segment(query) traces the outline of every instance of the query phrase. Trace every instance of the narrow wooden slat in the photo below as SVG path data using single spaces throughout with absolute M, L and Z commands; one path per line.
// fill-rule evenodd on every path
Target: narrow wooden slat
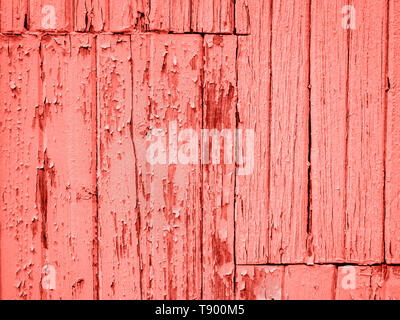
M 284 270 L 284 266 L 238 266 L 236 270 L 236 299 L 241 300 L 282 300 L 282 289 Z
M 319 0 L 312 1 L 311 14 L 311 130 L 311 171 L 312 209 L 311 230 L 313 241 L 309 251 L 310 259 L 314 253 L 314 261 L 319 263 L 332 262 L 342 262 L 345 258 L 345 249 L 344 244 L 345 236 L 346 189 L 347 115 L 347 103 L 348 51 L 348 44 L 349 30 L 342 28 L 342 8 L 347 4 L 347 0 L 340 0 L 330 1 Z
M 99 35 L 97 40 L 98 118 L 98 204 L 99 226 L 99 299 L 141 299 L 138 229 L 140 225 L 137 208 L 136 173 L 136 163 L 131 134 L 132 110 L 132 82 L 130 36 Z
M 386 170 L 386 198 L 385 243 L 386 263 L 400 263 L 400 234 L 398 231 L 400 227 L 400 218 L 398 214 L 400 210 L 400 147 L 399 143 L 400 139 L 400 66 L 397 60 L 400 54 L 400 2 L 396 1 L 390 1 L 389 14 L 390 14 L 389 27 L 389 57 L 388 66 L 390 89 L 388 93 L 387 124 Z
M 236 191 L 236 227 L 235 231 L 237 263 L 241 264 L 252 263 L 250 264 L 268 263 L 268 231 L 270 226 L 268 198 L 269 182 L 269 133 L 270 119 L 269 115 L 270 109 L 270 60 L 271 0 L 249 0 L 248 5 L 249 14 L 252 22 L 250 36 L 239 37 L 238 42 L 238 128 L 244 130 L 252 129 L 255 134 L 254 148 L 251 152 L 254 159 L 254 168 L 249 174 L 237 176 Z
M 150 3 L 149 26 L 149 30 L 153 30 L 182 33 L 185 32 L 190 32 L 191 4 L 191 0 L 151 0 Z
M 73 30 L 73 0 L 29 0 L 30 24 L 30 30 L 34 31 L 67 32 Z
M 42 123 L 43 127 L 43 144 L 39 150 L 40 170 L 40 185 L 42 189 L 42 200 L 46 202 L 45 259 L 46 263 L 56 270 L 56 286 L 54 290 L 44 292 L 42 298 L 47 299 L 93 299 L 94 281 L 93 263 L 97 253 L 93 245 L 97 209 L 96 192 L 96 152 L 95 129 L 96 110 L 95 49 L 94 38 L 89 35 L 75 35 L 73 36 L 48 36 L 42 39 L 42 55 L 43 95 L 44 107 Z
M 37 167 L 38 137 L 40 92 L 40 73 L 39 40 L 34 36 L 0 36 L 0 93 L 2 98 L 0 105 L 0 163 L 1 167 L 0 174 L 0 201 L 1 207 L 0 224 L 1 228 L 0 233 L 1 244 L 0 259 L 0 291 L 2 299 L 39 299 L 42 264 L 41 257 L 41 229 L 42 219 L 41 215 L 40 190 L 37 179 L 38 172 Z
M 74 6 L 75 10 L 74 15 L 75 20 L 74 27 L 74 31 L 85 32 L 89 32 L 93 31 L 98 32 L 108 30 L 109 24 L 109 0 L 74 0 Z
M 335 297 L 336 267 L 332 265 L 317 265 L 313 266 L 297 265 L 291 265 L 285 267 L 283 294 L 285 300 L 333 300 Z
M 235 6 L 233 0 L 203 0 L 201 1 L 192 1 L 191 14 L 191 28 L 193 32 L 210 33 L 233 33 L 234 29 L 234 14 Z
M 216 134 L 220 134 L 224 130 L 231 134 L 231 141 L 235 140 L 236 118 L 237 90 L 236 63 L 237 37 L 233 36 L 206 35 L 204 39 L 205 54 L 204 77 L 204 83 L 203 88 L 204 92 L 203 121 L 204 128 L 210 130 L 208 135 L 204 135 L 203 144 L 208 147 L 210 154 L 216 148 L 215 154 L 221 156 L 218 162 L 212 156 L 208 157 L 203 154 L 203 237 L 203 299 L 226 299 L 233 298 L 234 258 L 234 200 L 235 164 L 231 161 L 225 161 L 225 158 L 234 158 L 228 154 L 235 155 L 234 143 L 229 143 L 229 138 L 222 139 L 219 135 L 212 141 L 213 130 L 219 130 Z M 220 142 L 219 149 L 215 142 L 218 138 Z
M 201 71 L 203 66 L 202 39 L 199 35 L 148 34 L 135 36 L 132 39 L 134 97 L 132 118 L 133 124 L 133 132 L 132 136 L 137 166 L 136 170 L 140 217 L 140 226 L 139 231 L 142 271 L 143 299 L 201 299 L 201 197 L 200 132 L 202 120 L 201 99 Z
M 28 22 L 28 0 L 9 0 L 7 1 L 0 1 L 0 29 L 2 33 L 20 33 L 25 31 L 25 26 Z
M 263 14 L 257 12 L 255 17 L 253 12 L 251 12 L 253 7 L 259 3 L 257 1 L 247 0 L 237 0 L 235 3 L 235 30 L 236 34 L 243 35 L 252 34 L 251 30 L 253 27 L 253 31 L 256 31 L 255 27 L 257 24 L 257 18 L 258 14 Z M 261 29 L 261 33 L 266 32 L 266 29 Z M 264 3 L 264 1 L 261 2 Z
M 385 128 L 385 90 L 387 81 L 386 77 L 387 11 L 386 0 L 357 0 L 353 1 L 356 10 L 358 23 L 355 30 L 350 31 L 349 52 L 348 125 L 346 192 L 346 235 L 345 239 L 346 261 L 362 264 L 378 263 L 383 262 L 383 231 L 384 209 L 383 205 Z
M 309 1 L 274 1 L 272 11 L 272 28 L 271 61 L 272 73 L 270 147 L 270 209 L 271 225 L 269 237 L 269 263 L 288 263 L 303 262 L 305 257 L 307 233 L 308 173 L 308 160 L 309 140 L 308 136 L 309 96 L 308 84 L 309 78 Z

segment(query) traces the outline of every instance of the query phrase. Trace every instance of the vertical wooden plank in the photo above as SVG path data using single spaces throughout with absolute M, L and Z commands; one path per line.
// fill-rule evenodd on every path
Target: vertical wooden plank
M 1 241 L 0 262 L 0 291 L 2 299 L 39 299 L 42 264 L 41 259 L 41 228 L 42 218 L 40 214 L 40 202 L 37 196 L 39 192 L 37 182 L 38 122 L 38 113 L 40 82 L 40 73 L 39 40 L 34 36 L 0 36 L 0 93 L 2 98 L 0 108 L 0 167 L 0 202 L 1 206 L 0 223 L 0 237 Z
M 203 299 L 228 299 L 233 298 L 234 274 L 234 200 L 235 166 L 233 159 L 229 162 L 224 160 L 235 154 L 235 149 L 233 143 L 229 143 L 229 138 L 222 139 L 222 130 L 227 130 L 228 134 L 231 133 L 231 141 L 233 141 L 236 127 L 237 84 L 236 65 L 237 36 L 205 35 L 204 40 L 205 54 L 204 77 L 204 84 L 203 127 L 209 131 L 203 137 L 203 144 L 211 150 L 216 149 L 215 154 L 220 156 L 220 161 L 213 161 L 203 153 L 203 273 Z M 220 140 L 219 149 L 216 142 Z
M 306 248 L 307 226 L 308 182 L 308 162 L 309 140 L 308 136 L 309 102 L 309 27 L 310 23 L 309 14 L 309 1 L 274 1 L 272 12 L 272 28 L 271 61 L 272 73 L 270 147 L 270 209 L 271 225 L 269 237 L 269 263 L 289 263 L 304 262 Z
M 96 189 L 96 142 L 94 138 L 96 125 L 95 48 L 94 38 L 89 35 L 75 35 L 71 36 L 45 36 L 42 41 L 42 53 L 43 97 L 44 105 L 42 121 L 43 129 L 43 144 L 39 150 L 40 170 L 39 184 L 42 190 L 42 200 L 45 206 L 43 213 L 46 221 L 45 238 L 45 262 L 56 271 L 56 286 L 54 290 L 44 292 L 42 298 L 47 299 L 93 299 L 95 279 L 93 268 L 97 253 L 94 243 L 97 210 Z
M 149 10 L 149 0 L 109 0 L 109 8 L 110 30 L 108 31 L 115 32 L 125 32 L 135 30 L 142 31 L 146 30 L 148 12 Z
M 99 35 L 97 41 L 98 115 L 98 198 L 99 232 L 99 299 L 140 299 L 141 297 L 138 237 L 139 220 L 137 206 L 135 156 L 132 144 L 131 130 L 132 112 L 132 82 L 130 36 L 117 35 Z
M 333 300 L 335 297 L 336 267 L 332 265 L 318 265 L 312 266 L 296 265 L 285 266 L 284 286 L 283 288 L 285 300 Z
M 250 129 L 255 131 L 255 149 L 251 151 L 254 157 L 254 169 L 247 175 L 238 175 L 236 186 L 236 227 L 235 231 L 237 264 L 256 264 L 268 262 L 268 233 L 270 222 L 268 209 L 269 167 L 269 133 L 270 119 L 269 115 L 270 109 L 270 78 L 271 0 L 249 0 L 248 5 L 249 14 L 252 22 L 250 36 L 239 36 L 238 42 L 238 128 L 244 130 Z
M 312 205 L 311 226 L 312 242 L 309 247 L 309 255 L 316 263 L 341 262 L 345 260 L 345 249 L 344 245 L 345 237 L 346 187 L 347 117 L 348 35 L 350 31 L 342 27 L 342 8 L 348 4 L 346 0 L 325 1 L 324 0 L 312 1 L 311 14 L 311 118 L 311 175 Z
M 25 31 L 25 26 L 28 22 L 28 0 L 9 0 L 7 1 L 0 1 L 0 29 L 2 33 L 20 33 Z
M 74 9 L 75 7 L 74 16 L 75 21 L 74 24 L 74 30 L 81 32 L 89 32 L 93 31 L 98 32 L 108 30 L 109 24 L 109 0 L 74 0 Z
M 73 0 L 29 0 L 30 24 L 30 30 L 34 31 L 67 32 L 73 30 Z
M 152 30 L 173 32 L 180 33 L 186 32 L 190 32 L 190 28 L 191 20 L 190 22 L 191 12 L 191 0 L 171 0 L 167 1 L 163 0 L 151 0 L 149 19 L 149 29 Z
M 247 0 L 236 0 L 235 5 L 235 33 L 239 35 L 246 35 L 252 33 L 251 29 L 253 28 L 253 32 L 257 30 L 255 27 L 259 21 L 257 18 L 258 14 L 257 12 L 255 17 L 253 12 L 251 14 L 252 9 L 250 9 L 259 3 L 257 1 Z M 266 29 L 262 29 L 260 33 L 266 32 Z
M 400 210 L 400 147 L 399 143 L 400 139 L 400 66 L 396 60 L 400 54 L 400 3 L 397 1 L 389 1 L 389 15 L 390 13 L 389 28 L 389 49 L 388 74 L 390 89 L 388 93 L 387 124 L 386 172 L 386 199 L 385 244 L 386 262 L 390 264 L 393 263 L 400 263 L 400 234 L 398 231 L 400 227 L 400 218 L 398 214 Z
M 234 30 L 234 14 L 235 6 L 233 0 L 204 0 L 200 1 L 192 1 L 191 16 L 191 28 L 193 32 L 210 33 L 226 33 L 231 34 Z
M 282 300 L 282 289 L 284 270 L 284 266 L 238 266 L 236 270 L 236 299 L 241 300 Z
M 133 37 L 132 42 L 134 91 L 133 122 L 133 141 L 137 163 L 137 182 L 141 225 L 139 231 L 142 268 L 143 299 L 201 299 L 201 177 L 200 154 L 200 131 L 202 119 L 201 98 L 201 72 L 203 64 L 202 39 L 199 35 L 146 34 Z
M 386 0 L 372 1 L 374 0 L 353 0 L 358 22 L 355 30 L 351 30 L 349 44 L 349 74 L 348 105 L 347 177 L 346 221 L 346 237 L 345 241 L 346 255 L 346 261 L 362 264 L 383 263 L 383 231 L 384 209 L 383 205 L 384 179 L 385 117 L 386 112 L 385 99 L 386 78 L 387 12 Z

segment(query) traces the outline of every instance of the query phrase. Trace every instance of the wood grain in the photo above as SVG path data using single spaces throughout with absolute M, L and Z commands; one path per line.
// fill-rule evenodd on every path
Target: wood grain
M 384 179 L 385 118 L 385 91 L 387 83 L 386 75 L 387 9 L 385 0 L 377 1 L 363 1 L 355 0 L 354 5 L 357 9 L 358 20 L 363 22 L 357 25 L 357 30 L 350 32 L 349 52 L 348 124 L 346 190 L 346 237 L 345 241 L 346 255 L 346 261 L 362 264 L 383 263 Z
M 132 39 L 134 97 L 132 118 L 133 124 L 132 142 L 135 148 L 138 204 L 140 212 L 140 240 L 143 292 L 143 299 L 201 299 L 201 199 L 200 130 L 202 121 L 201 102 L 201 82 L 203 62 L 202 37 L 197 35 L 148 34 L 135 36 Z M 163 146 L 157 152 L 151 153 L 152 147 L 159 140 Z
M 236 185 L 236 202 L 235 210 L 236 222 L 235 235 L 237 264 L 256 264 L 268 262 L 269 230 L 272 226 L 269 211 L 269 180 L 270 156 L 269 152 L 270 122 L 270 111 L 271 105 L 270 90 L 271 86 L 270 77 L 270 59 L 271 1 L 248 0 L 248 8 L 252 23 L 250 36 L 239 36 L 238 41 L 238 53 L 237 57 L 238 71 L 238 128 L 242 130 L 254 129 L 255 137 L 254 149 L 251 154 L 254 158 L 254 169 L 247 175 L 238 175 Z
M 55 268 L 56 274 L 56 289 L 49 291 L 43 291 L 42 299 L 93 299 L 94 295 L 95 276 L 93 268 L 97 253 L 95 250 L 93 240 L 96 236 L 95 230 L 97 206 L 96 195 L 96 142 L 93 135 L 96 125 L 96 96 L 95 49 L 94 38 L 89 35 L 76 35 L 72 36 L 44 37 L 42 43 L 43 112 L 41 123 L 42 131 L 39 159 L 38 182 L 42 206 L 41 211 L 46 223 L 43 233 L 44 257 L 46 263 Z
M 232 157 L 235 153 L 234 143 L 229 144 L 229 138 L 220 139 L 220 148 L 215 148 L 220 159 L 219 164 L 211 160 L 203 161 L 203 195 L 202 199 L 203 211 L 203 299 L 228 299 L 233 298 L 234 276 L 234 203 L 235 165 Z M 210 130 L 203 140 L 210 150 L 214 149 L 211 130 L 216 130 L 220 133 L 225 129 L 228 133 L 236 129 L 237 80 L 236 69 L 236 63 L 237 37 L 233 36 L 207 35 L 204 39 L 205 56 L 204 75 L 204 89 L 203 122 L 204 129 Z M 232 158 L 230 162 L 224 161 L 227 157 Z
M 388 97 L 387 116 L 386 161 L 386 193 L 385 212 L 386 216 L 385 221 L 385 257 L 387 263 L 400 263 L 400 234 L 398 231 L 400 227 L 400 219 L 398 215 L 400 208 L 400 143 L 400 65 L 396 62 L 400 52 L 400 3 L 391 0 L 389 10 L 390 17 L 389 24 L 389 39 L 388 82 Z
M 309 245 L 309 251 L 310 259 L 318 263 L 335 262 L 345 261 L 345 239 L 346 227 L 345 223 L 346 201 L 347 145 L 348 131 L 347 120 L 349 116 L 347 108 L 348 72 L 348 40 L 351 32 L 342 28 L 342 8 L 348 3 L 342 0 L 334 1 L 313 1 L 311 9 L 311 93 L 311 176 L 312 204 L 311 227 L 312 241 Z
M 309 2 L 289 0 L 291 1 L 274 1 L 272 11 L 272 25 L 271 62 L 272 74 L 270 144 L 270 185 L 269 210 L 270 216 L 269 247 L 268 262 L 273 264 L 304 262 L 306 253 L 307 229 L 308 182 L 309 116 L 309 27 L 310 23 L 309 14 Z
M 25 31 L 28 24 L 28 0 L 10 0 L 6 1 L 0 1 L 0 29 L 2 33 L 20 33 Z
M 2 99 L 0 109 L 1 134 L 0 139 L 0 181 L 1 195 L 0 199 L 1 207 L 0 223 L 1 227 L 0 234 L 1 243 L 0 260 L 0 291 L 2 299 L 39 299 L 42 264 L 42 204 L 37 177 L 39 172 L 38 167 L 40 100 L 40 72 L 39 39 L 34 36 L 2 36 L 0 38 L 0 87 Z
M 136 169 L 137 164 L 131 138 L 132 114 L 132 94 L 133 96 L 130 36 L 126 35 L 121 35 L 117 37 L 110 35 L 102 35 L 97 38 L 97 68 L 98 126 L 98 194 L 99 248 L 99 299 L 141 299 L 141 285 L 140 281 L 141 269 L 139 258 L 139 236 L 140 218 L 137 206 Z

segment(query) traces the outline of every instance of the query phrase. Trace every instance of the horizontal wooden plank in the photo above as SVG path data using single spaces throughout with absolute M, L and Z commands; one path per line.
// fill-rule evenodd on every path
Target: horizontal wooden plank
M 283 295 L 285 300 L 333 300 L 335 296 L 336 273 L 337 271 L 335 266 L 331 265 L 317 265 L 313 266 L 297 265 L 291 265 L 285 267 Z
M 282 290 L 284 271 L 284 266 L 238 266 L 236 269 L 236 299 L 245 300 L 282 300 Z

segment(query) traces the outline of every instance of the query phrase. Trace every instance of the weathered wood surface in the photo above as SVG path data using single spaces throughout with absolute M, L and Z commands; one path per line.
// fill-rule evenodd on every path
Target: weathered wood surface
M 377 0 L 328 1 L 216 0 L 12 0 L 0 2 L 0 298 L 18 299 L 400 299 L 399 252 L 400 133 L 399 68 L 396 58 L 400 54 L 400 5 L 397 1 Z

